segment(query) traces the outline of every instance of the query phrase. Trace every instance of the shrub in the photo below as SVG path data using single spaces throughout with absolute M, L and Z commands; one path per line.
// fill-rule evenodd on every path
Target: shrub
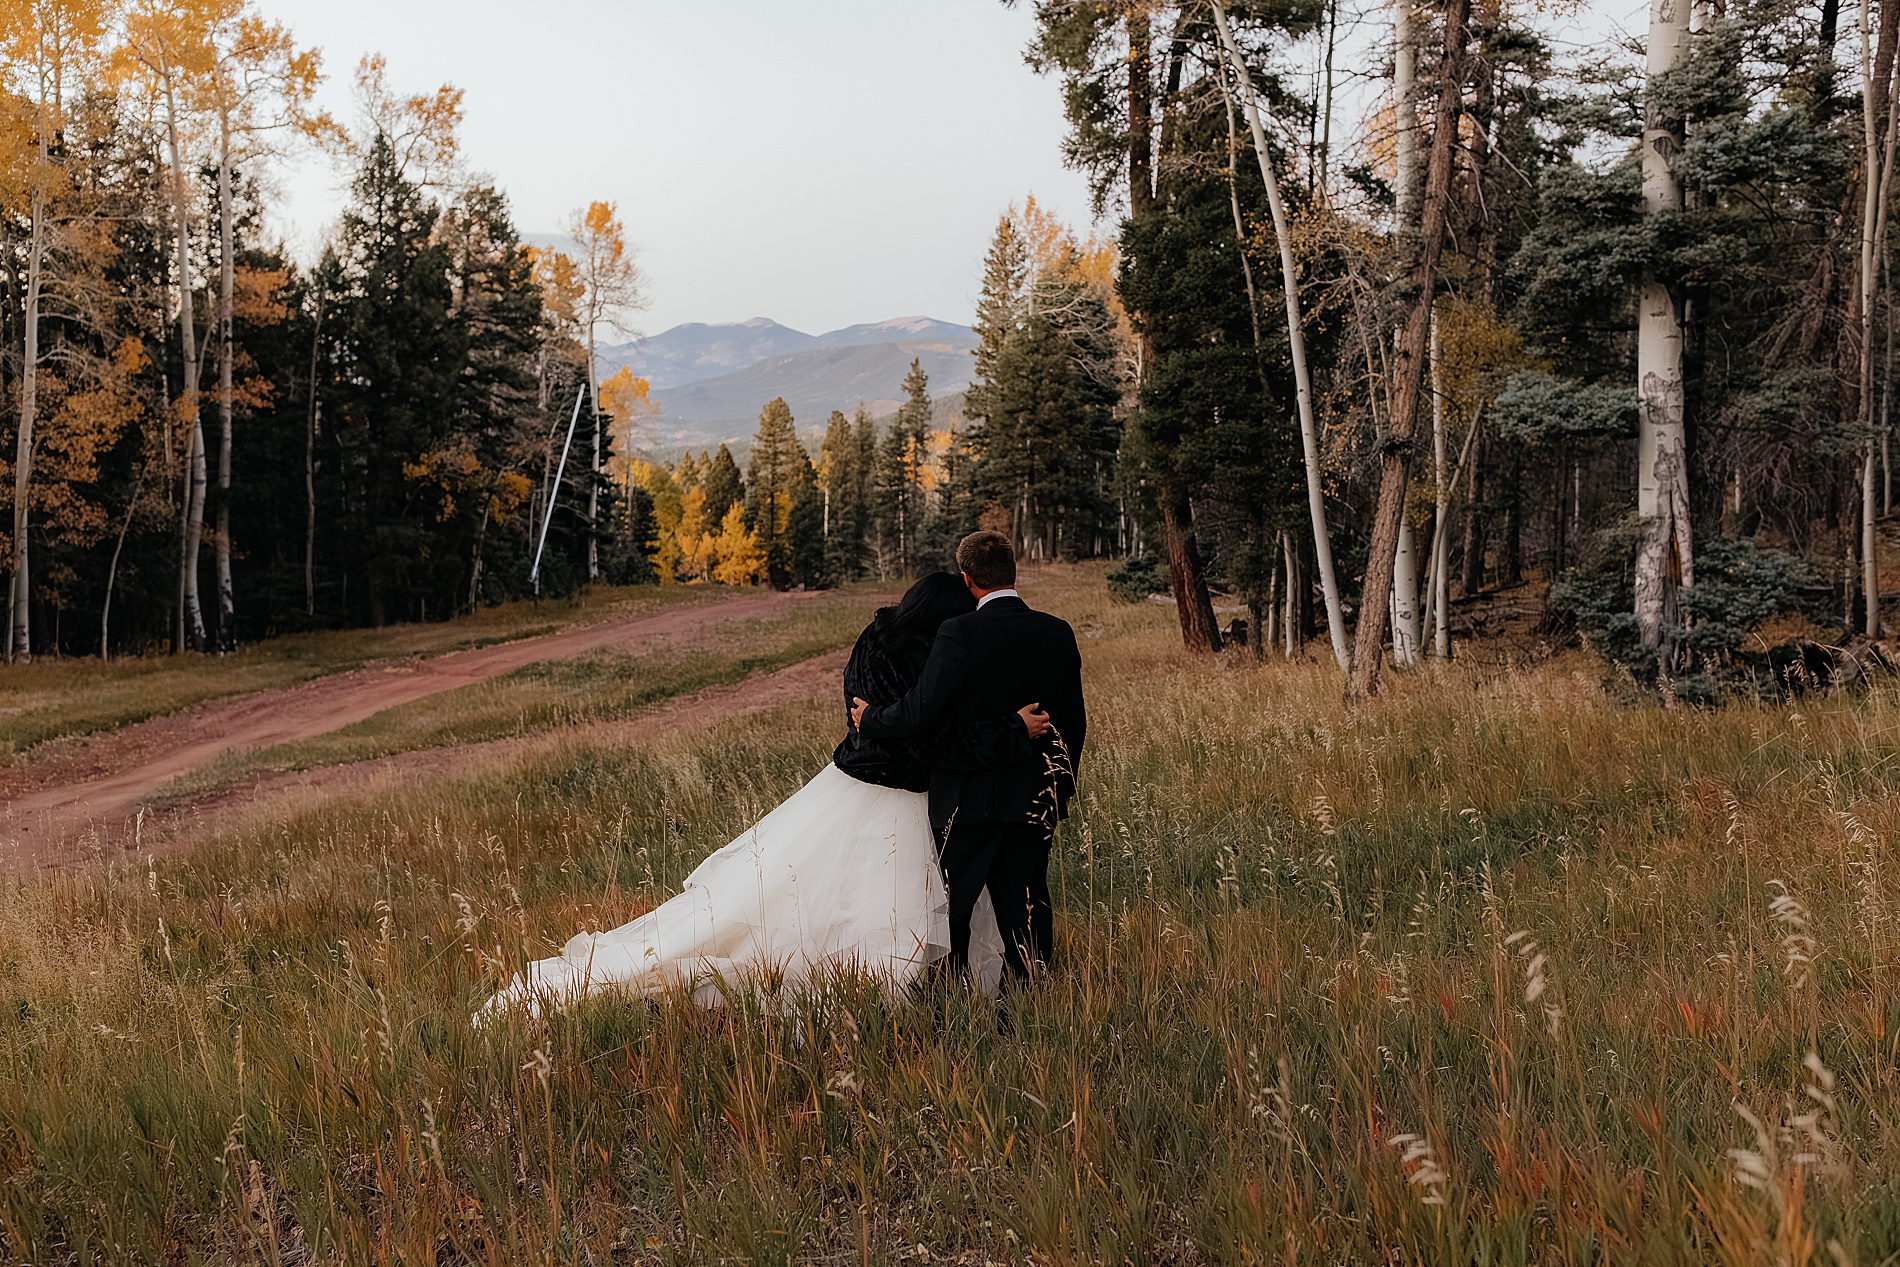
M 1128 603 L 1144 602 L 1149 595 L 1167 591 L 1170 584 L 1166 568 L 1154 553 L 1128 557 L 1119 568 L 1109 573 L 1106 578 L 1111 593 L 1117 600 Z

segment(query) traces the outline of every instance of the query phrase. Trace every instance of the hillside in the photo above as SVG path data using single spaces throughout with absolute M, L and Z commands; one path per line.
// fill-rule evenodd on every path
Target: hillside
M 678 445 L 704 446 L 743 440 L 753 434 L 762 405 L 783 395 L 805 433 L 821 429 L 831 410 L 851 411 L 862 401 L 878 416 L 893 412 L 900 398 L 900 386 L 913 358 L 922 363 L 935 398 L 958 393 L 969 385 L 975 336 L 970 328 L 926 317 L 903 317 L 810 335 L 765 318 L 726 324 L 687 323 L 642 340 L 600 349 L 600 373 L 604 376 L 623 366 L 650 381 L 663 409 L 651 437 L 661 448 Z

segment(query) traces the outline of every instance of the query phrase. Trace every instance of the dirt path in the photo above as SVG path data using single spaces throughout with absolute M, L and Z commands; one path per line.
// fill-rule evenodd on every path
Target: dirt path
M 537 662 L 570 658 L 603 648 L 645 644 L 695 632 L 713 625 L 763 616 L 806 597 L 796 594 L 766 593 L 576 627 L 553 634 L 322 678 L 294 687 L 218 701 L 77 742 L 50 746 L 55 750 L 7 771 L 0 789 L 0 847 L 16 861 L 46 861 L 91 827 L 102 836 L 117 836 L 137 812 L 140 801 L 173 780 L 232 750 L 252 750 L 315 737 L 361 721 L 383 710 L 488 679 Z
M 148 814 L 145 828 L 156 839 L 177 844 L 244 816 L 280 817 L 343 795 L 368 795 L 446 778 L 475 776 L 501 763 L 560 745 L 628 743 L 661 733 L 662 724 L 690 718 L 697 724 L 760 713 L 788 703 L 835 695 L 850 649 L 842 649 L 738 682 L 667 699 L 619 719 L 581 724 L 533 735 L 414 750 L 343 765 L 267 774 Z M 10 861 L 0 847 L 0 870 Z

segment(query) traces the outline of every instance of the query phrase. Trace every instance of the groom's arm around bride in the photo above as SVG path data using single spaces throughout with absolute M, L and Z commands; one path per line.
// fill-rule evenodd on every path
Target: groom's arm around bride
M 978 532 L 960 542 L 956 559 L 979 610 L 943 624 L 920 680 L 902 700 L 880 708 L 858 707 L 860 732 L 871 739 L 927 736 L 947 724 L 1005 715 L 1039 701 L 1054 727 L 1029 756 L 992 769 L 931 768 L 930 813 L 949 887 L 952 963 L 961 966 L 967 958 L 970 913 L 984 887 L 990 891 L 1012 976 L 1027 976 L 1032 960 L 1049 960 L 1052 938 L 1047 872 L 1049 845 L 1057 820 L 1065 816 L 1087 731 L 1077 640 L 1066 621 L 1032 609 L 1015 592 L 1015 561 L 1009 541 L 998 533 Z

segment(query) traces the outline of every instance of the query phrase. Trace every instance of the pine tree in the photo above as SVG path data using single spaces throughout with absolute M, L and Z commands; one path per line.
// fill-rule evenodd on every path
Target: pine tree
M 675 478 L 682 489 L 687 489 L 701 487 L 704 480 L 701 463 L 689 450 L 682 455 L 674 471 Z
M 1099 299 L 1058 278 L 1046 277 L 1037 286 L 1035 307 L 1005 341 L 975 402 L 984 411 L 970 438 L 981 497 L 1007 512 L 1019 551 L 1027 558 L 1084 557 L 1097 553 L 1103 544 L 1109 474 L 1120 437 L 1112 413 L 1120 395 L 1113 371 L 1113 350 L 1101 333 L 1109 322 Z
M 708 524 L 715 525 L 722 523 L 726 512 L 732 505 L 741 503 L 746 498 L 746 488 L 737 464 L 727 446 L 722 444 L 716 453 L 708 457 L 703 453 L 699 463 L 699 481 L 706 494 L 706 516 Z
M 878 549 L 886 571 L 897 576 L 911 576 L 916 569 L 921 530 L 928 508 L 925 492 L 931 403 L 927 391 L 928 379 L 915 358 L 902 386 L 906 396 L 878 450 L 876 505 Z
M 774 578 L 774 584 L 817 588 L 826 584 L 825 498 L 820 486 L 817 470 L 801 447 L 799 456 L 804 459 L 795 463 L 793 498 L 784 536 L 785 571 L 782 578 Z
M 791 546 L 787 535 L 792 507 L 811 468 L 810 459 L 797 436 L 794 418 L 782 397 L 770 401 L 762 410 L 748 469 L 746 510 L 747 524 L 757 533 L 771 582 L 782 587 L 791 584 Z
M 432 515 L 416 498 L 407 469 L 439 449 L 450 434 L 459 367 L 465 359 L 466 335 L 450 315 L 449 252 L 433 239 L 438 214 L 416 185 L 403 178 L 388 138 L 379 136 L 354 183 L 352 204 L 343 217 L 340 248 L 346 293 L 339 298 L 336 328 L 350 374 L 337 387 L 328 440 L 351 471 L 344 485 L 341 528 L 349 560 L 352 619 L 377 624 L 453 609 L 461 592 L 459 559 L 433 549 Z M 573 533 L 572 498 L 563 498 L 565 513 L 554 521 Z
M 987 396 L 997 378 L 997 367 L 1006 347 L 1020 325 L 1024 307 L 1024 290 L 1029 270 L 1028 251 L 1012 213 L 1001 215 L 986 258 L 974 327 L 979 343 L 974 351 L 975 380 L 966 393 L 966 408 L 972 417 L 988 417 L 994 408 Z
M 841 411 L 832 411 L 820 451 L 819 474 L 825 562 L 824 571 L 828 582 L 839 583 L 857 578 L 861 570 L 863 551 L 858 442 L 851 423 Z

